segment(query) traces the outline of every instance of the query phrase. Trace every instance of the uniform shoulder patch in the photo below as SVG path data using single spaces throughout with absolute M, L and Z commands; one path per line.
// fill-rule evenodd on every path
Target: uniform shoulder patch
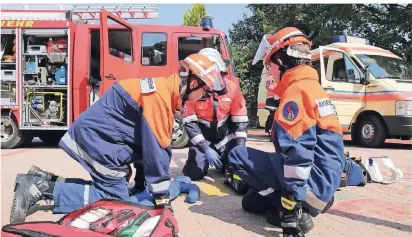
M 140 81 L 141 92 L 144 93 L 148 93 L 155 92 L 156 90 L 156 86 L 154 78 L 141 78 Z
M 286 103 L 283 108 L 282 114 L 285 120 L 290 121 L 292 121 L 296 119 L 299 113 L 299 109 L 297 103 L 293 101 L 290 101 Z

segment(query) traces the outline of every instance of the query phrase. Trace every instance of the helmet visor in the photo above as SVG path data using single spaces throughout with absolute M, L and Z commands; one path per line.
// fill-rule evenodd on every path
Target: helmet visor
M 223 79 L 221 73 L 217 64 L 215 64 L 212 66 L 200 73 L 200 75 L 197 75 L 201 80 L 205 82 L 207 86 L 208 86 L 214 91 L 220 91 L 224 89 L 225 87 Z
M 270 35 L 264 35 L 257 50 L 253 60 L 252 63 L 252 65 L 254 65 L 261 60 L 263 60 L 268 52 L 270 51 L 271 47 L 267 39 L 267 37 Z

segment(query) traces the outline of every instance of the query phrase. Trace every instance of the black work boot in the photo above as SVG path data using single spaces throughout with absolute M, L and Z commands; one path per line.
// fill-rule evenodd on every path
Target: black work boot
M 24 174 L 18 174 L 16 178 L 20 183 L 17 187 L 12 204 L 10 216 L 10 222 L 11 224 L 24 222 L 28 211 L 30 207 L 34 206 L 39 200 L 44 199 L 51 199 L 54 186 L 55 184 L 41 177 L 31 176 Z
M 41 177 L 45 179 L 47 181 L 51 181 L 55 182 L 57 178 L 54 174 L 43 170 L 36 166 L 32 165 L 27 174 L 27 175 L 32 176 Z M 14 193 L 17 189 L 18 185 L 22 182 L 20 179 L 21 176 L 18 175 L 16 178 L 15 182 Z
M 299 227 L 302 231 L 305 234 L 309 232 L 310 230 L 314 228 L 314 224 L 311 216 L 308 211 L 304 208 L 302 208 L 302 215 L 299 221 Z M 272 207 L 266 211 L 266 220 L 272 225 L 277 227 L 282 228 L 281 223 L 281 213 L 279 209 L 278 211 L 278 208 L 274 206 L 275 207 Z
M 41 177 L 48 181 L 51 181 L 54 175 L 54 174 L 50 172 L 44 171 L 38 167 L 33 165 L 29 170 L 27 174 L 28 175 L 32 176 L 36 176 Z

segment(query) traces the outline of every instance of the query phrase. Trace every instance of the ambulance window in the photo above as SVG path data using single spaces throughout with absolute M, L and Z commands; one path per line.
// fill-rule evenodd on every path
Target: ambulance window
M 142 54 L 141 63 L 144 66 L 163 66 L 167 64 L 167 33 L 142 33 L 142 39 L 141 56 Z
M 334 61 L 333 68 L 332 82 L 347 82 L 347 76 L 345 66 L 345 62 L 343 58 L 342 58 Z
M 348 57 L 342 53 L 337 53 L 333 55 L 332 54 L 333 59 L 335 59 L 333 62 L 333 69 L 331 74 L 327 72 L 327 79 L 336 82 L 360 83 L 360 78 L 361 76 L 359 71 L 354 64 L 350 61 Z M 329 67 L 331 65 L 328 65 L 328 69 Z
M 320 60 L 317 60 L 312 62 L 312 67 L 317 71 L 319 79 L 319 83 L 321 83 L 321 71 Z M 324 61 L 325 68 L 327 68 L 328 61 L 328 57 L 327 59 L 325 56 Z
M 361 74 L 360 73 L 356 67 L 350 59 L 345 55 L 344 59 L 345 61 L 346 70 L 347 76 L 347 81 L 351 83 L 360 83 L 361 78 Z
M 131 62 L 133 61 L 132 54 L 132 40 L 131 31 L 129 30 L 115 30 L 113 29 L 108 31 L 109 45 L 109 51 L 110 55 L 123 59 L 125 61 Z

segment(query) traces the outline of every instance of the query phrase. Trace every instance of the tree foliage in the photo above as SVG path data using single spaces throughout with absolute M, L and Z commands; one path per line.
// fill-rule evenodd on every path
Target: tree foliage
M 263 35 L 276 32 L 286 26 L 294 26 L 303 31 L 313 43 L 313 48 L 331 43 L 334 35 L 346 35 L 367 38 L 374 45 L 389 50 L 402 57 L 408 62 L 412 63 L 412 47 L 411 43 L 412 21 L 412 5 L 386 4 L 273 4 L 251 4 L 247 6 L 252 12 L 251 16 L 244 15 L 242 19 L 235 23 L 229 33 L 234 62 L 235 62 L 249 111 L 249 117 L 252 122 L 256 120 L 257 106 L 257 96 L 262 64 L 252 67 L 251 62 Z
M 244 16 L 244 19 L 233 24 L 233 30 L 229 30 L 229 36 L 231 40 L 231 50 L 233 54 L 232 57 L 234 61 L 238 75 L 240 79 L 240 85 L 245 98 L 248 109 L 248 115 L 251 125 L 254 126 L 256 121 L 257 105 L 257 97 L 259 86 L 261 72 L 263 68 L 261 64 L 252 67 L 251 62 L 258 47 L 263 33 L 263 29 L 261 26 L 257 16 L 248 17 Z
M 200 24 L 201 17 L 207 15 L 205 5 L 203 4 L 193 4 L 191 10 L 187 9 L 185 10 L 184 15 L 184 21 L 183 25 L 188 26 L 199 26 Z

